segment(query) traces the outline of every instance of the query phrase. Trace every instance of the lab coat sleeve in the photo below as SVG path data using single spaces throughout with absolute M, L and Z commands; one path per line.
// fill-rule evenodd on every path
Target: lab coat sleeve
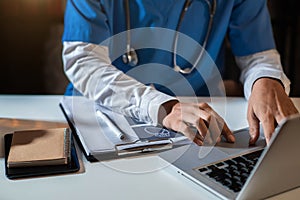
M 160 105 L 175 98 L 160 92 L 135 80 L 113 66 L 109 57 L 108 47 L 84 42 L 76 42 L 63 42 L 63 60 L 65 73 L 76 89 L 88 98 L 100 103 L 100 105 L 104 106 L 114 111 L 154 125 L 158 125 L 158 113 Z
M 279 53 L 275 49 L 264 51 L 258 53 L 252 54 L 247 56 L 235 57 L 237 65 L 240 67 L 241 71 L 240 81 L 244 84 L 244 94 L 247 100 L 249 99 L 254 82 L 258 79 L 262 77 L 267 77 L 274 78 L 280 80 L 284 87 L 287 94 L 289 94 L 290 90 L 290 81 L 285 74 L 282 67 Z

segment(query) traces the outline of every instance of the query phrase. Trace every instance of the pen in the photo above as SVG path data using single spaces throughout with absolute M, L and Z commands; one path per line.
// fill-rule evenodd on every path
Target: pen
M 108 118 L 105 114 L 98 110 L 96 110 L 96 112 L 97 116 L 101 118 L 115 134 L 119 139 L 123 140 L 125 137 L 124 133 Z

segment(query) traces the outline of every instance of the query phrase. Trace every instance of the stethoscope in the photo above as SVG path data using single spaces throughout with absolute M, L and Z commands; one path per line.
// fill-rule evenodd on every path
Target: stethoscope
M 176 59 L 178 42 L 179 35 L 178 31 L 180 28 L 183 19 L 185 14 L 187 11 L 190 5 L 192 0 L 186 0 L 183 8 L 180 14 L 180 16 L 178 24 L 177 24 L 175 36 L 173 44 L 173 62 L 174 64 L 173 69 L 177 72 L 179 72 L 183 74 L 188 74 L 192 72 L 195 68 L 202 57 L 207 44 L 208 39 L 212 28 L 213 19 L 215 14 L 216 8 L 216 4 L 217 6 L 216 0 L 212 0 L 212 5 L 209 0 L 204 0 L 207 4 L 209 9 L 210 15 L 209 21 L 207 26 L 207 30 L 201 50 L 198 57 L 197 58 L 194 65 L 190 68 L 186 68 L 182 69 L 177 63 Z M 130 31 L 131 27 L 130 22 L 130 17 L 129 0 L 125 0 L 126 25 L 127 33 L 126 38 L 127 36 L 126 52 L 122 57 L 123 62 L 131 66 L 136 66 L 138 63 L 138 57 L 136 52 L 134 48 L 131 47 L 131 38 Z

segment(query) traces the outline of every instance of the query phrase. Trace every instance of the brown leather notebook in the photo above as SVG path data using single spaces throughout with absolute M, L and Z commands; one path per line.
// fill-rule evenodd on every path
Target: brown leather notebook
M 8 156 L 7 165 L 8 168 L 19 167 L 40 166 L 51 165 L 59 165 L 68 164 L 70 157 L 71 148 L 70 145 L 71 139 L 70 130 L 67 128 L 52 128 L 54 129 L 33 130 L 15 131 L 13 134 L 12 141 L 9 154 Z

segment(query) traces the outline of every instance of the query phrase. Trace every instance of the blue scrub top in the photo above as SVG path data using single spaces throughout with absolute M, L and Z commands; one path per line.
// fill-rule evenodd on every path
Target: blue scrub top
M 243 56 L 266 50 L 275 48 L 271 24 L 268 10 L 266 0 L 217 0 L 216 10 L 210 35 L 207 44 L 206 51 L 215 62 L 221 73 L 223 72 L 222 57 L 222 48 L 226 34 L 228 34 L 232 51 L 235 56 Z M 98 44 L 111 37 L 126 30 L 126 12 L 124 0 L 68 0 L 65 12 L 65 17 L 63 41 L 79 41 Z M 146 27 L 159 27 L 176 30 L 185 0 L 129 0 L 131 29 Z M 178 31 L 190 37 L 202 46 L 207 30 L 207 25 L 209 21 L 209 9 L 205 0 L 193 0 L 183 19 Z M 137 52 L 139 60 L 139 65 L 150 63 L 158 63 L 173 67 L 173 54 L 159 49 L 139 49 Z M 185 76 L 197 95 L 208 95 L 208 91 L 202 76 L 195 70 L 190 74 Z M 121 57 L 113 60 L 113 64 L 125 73 L 133 68 L 123 63 Z M 183 68 L 192 66 L 184 59 L 177 57 L 177 63 Z M 173 94 L 166 88 L 158 85 L 156 88 L 168 94 Z M 73 88 L 70 84 L 65 94 L 71 95 Z M 134 46 L 139 39 L 135 38 L 131 38 L 131 45 Z

